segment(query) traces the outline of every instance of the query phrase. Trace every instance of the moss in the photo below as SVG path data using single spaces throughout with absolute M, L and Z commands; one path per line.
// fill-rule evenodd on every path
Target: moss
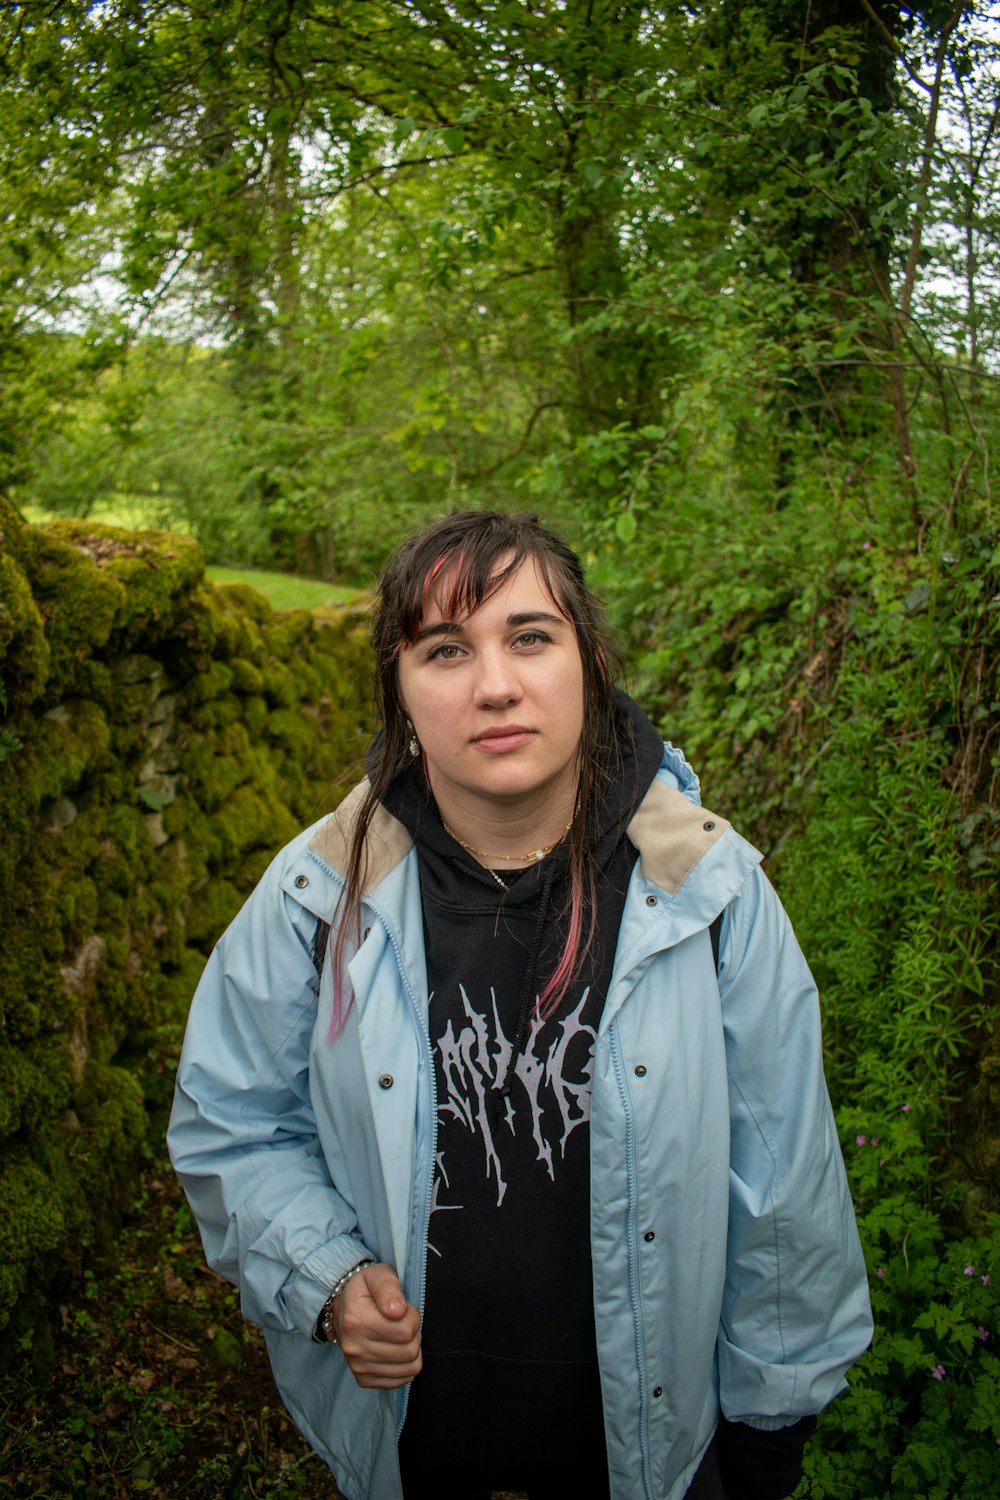
M 222 724 L 214 734 L 191 735 L 185 762 L 185 789 L 188 795 L 194 796 L 203 812 L 214 813 L 248 777 L 247 759 L 251 751 L 251 740 L 245 727 L 238 722 L 229 721 Z
M 271 703 L 280 706 L 290 706 L 294 704 L 297 697 L 294 674 L 278 657 L 270 657 L 264 672 L 264 691 Z
M 231 591 L 205 586 L 198 591 L 191 614 L 184 624 L 181 634 L 188 648 L 203 655 L 209 652 L 220 658 L 242 656 L 260 665 L 265 657 L 264 641 L 258 625 L 256 612 L 248 613 L 241 608 L 238 595 Z
M 244 786 L 239 788 L 217 812 L 212 821 L 211 836 L 215 863 L 224 866 L 234 864 L 250 850 L 263 846 L 273 851 L 292 838 L 299 831 L 297 822 L 278 798 L 274 788 Z
M 13 557 L 0 554 L 0 679 L 4 686 L 7 704 L 7 712 L 11 713 L 31 703 L 43 693 L 48 677 L 50 654 L 41 613 L 32 596 L 29 582 Z
M 194 892 L 186 907 L 185 929 L 187 942 L 197 945 L 209 945 L 223 932 L 237 912 L 245 899 L 246 892 L 238 888 L 233 882 L 221 877 L 207 881 Z
M 216 660 L 211 662 L 194 677 L 188 690 L 188 700 L 192 705 L 204 704 L 230 693 L 233 685 L 233 675 L 231 669 L 221 661 Z
M 275 615 L 273 624 L 268 633 L 270 649 L 273 655 L 282 661 L 293 661 L 297 653 L 307 637 L 313 634 L 315 627 L 313 614 L 307 610 L 290 610 Z
M 306 741 L 315 738 L 315 729 L 310 735 L 310 729 L 299 708 L 279 708 L 268 715 L 266 728 L 268 739 L 293 754 L 304 749 Z
M 27 524 L 10 502 L 0 494 L 0 546 L 15 563 L 23 564 L 27 548 L 25 537 Z
M 238 1338 L 224 1327 L 219 1326 L 215 1328 L 213 1337 L 205 1342 L 204 1348 L 209 1361 L 222 1368 L 237 1369 L 243 1365 L 244 1361 L 243 1347 Z
M 134 1161 L 146 1136 L 147 1122 L 145 1117 L 143 1092 L 137 1078 L 129 1071 L 107 1063 L 88 1068 L 78 1107 L 82 1128 L 75 1155 L 89 1162 L 101 1173 L 113 1175 L 122 1167 Z
M 50 657 L 45 696 L 48 702 L 55 702 L 66 688 L 74 685 L 90 655 L 106 644 L 117 612 L 123 601 L 126 590 L 121 582 L 96 571 L 80 553 L 43 530 L 31 528 L 32 546 L 26 572 L 31 584 L 34 598 L 44 622 Z
M 98 572 L 122 586 L 113 623 L 116 649 L 124 650 L 139 642 L 158 639 L 183 609 L 187 598 L 204 578 L 204 561 L 200 546 L 189 536 L 174 533 L 136 532 L 113 526 L 98 526 L 86 520 L 62 520 L 46 529 L 87 556 Z
M 63 1238 L 65 1223 L 59 1195 L 45 1172 L 33 1161 L 19 1157 L 0 1163 L 0 1328 L 6 1325 L 12 1307 L 25 1288 L 30 1270 L 46 1260 L 57 1248 Z
M 231 663 L 233 689 L 242 694 L 260 694 L 264 688 L 264 677 L 260 667 L 243 657 L 235 658 Z
M 71 1105 L 73 1098 L 73 1059 L 67 1038 L 46 1036 L 15 1047 L 8 1045 L 0 1046 L 0 1075 L 4 1080 L 4 1088 L 0 1095 L 0 1140 L 23 1130 L 34 1131 L 42 1121 L 54 1118 Z
M 263 736 L 267 722 L 268 710 L 267 705 L 263 697 L 254 695 L 245 699 L 242 705 L 242 718 L 253 740 L 257 740 Z
M 232 581 L 214 585 L 220 598 L 243 613 L 250 619 L 259 624 L 267 624 L 273 619 L 274 611 L 266 596 L 246 583 L 239 581 Z
M 78 522 L 39 532 L 14 521 L 18 546 L 3 555 L 7 610 L 0 614 L 1 678 L 19 684 L 18 751 L 0 761 L 0 1026 L 0 1146 L 0 1224 L 12 1202 L 25 1224 L 1 1238 L 0 1323 L 18 1297 L 17 1327 L 29 1328 L 47 1277 L 95 1244 L 109 1241 L 148 1126 L 143 1088 L 158 1106 L 166 1101 L 184 1013 L 207 952 L 275 852 L 316 809 L 361 742 L 355 697 L 366 693 L 370 670 L 361 634 L 339 618 L 330 628 L 306 614 L 279 616 L 248 590 L 204 586 L 197 551 L 173 538 L 130 538 Z
M 40 799 L 53 798 L 78 786 L 86 773 L 101 765 L 106 758 L 110 742 L 110 733 L 105 716 L 96 704 L 82 700 L 69 700 L 49 711 L 39 722 L 35 750 L 38 757 L 39 774 L 36 784 Z

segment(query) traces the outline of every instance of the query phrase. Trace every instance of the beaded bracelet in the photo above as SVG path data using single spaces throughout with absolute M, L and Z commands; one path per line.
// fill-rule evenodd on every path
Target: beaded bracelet
M 333 1287 L 319 1315 L 313 1334 L 313 1340 L 320 1343 L 337 1344 L 337 1338 L 332 1319 L 333 1305 L 335 1299 L 347 1284 L 349 1280 L 361 1271 L 375 1263 L 373 1258 L 369 1257 L 362 1260 L 340 1277 Z

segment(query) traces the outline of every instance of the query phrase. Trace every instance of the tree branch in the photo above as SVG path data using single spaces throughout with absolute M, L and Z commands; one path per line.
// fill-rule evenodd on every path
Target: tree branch
M 869 0 L 861 0 L 862 7 L 875 26 L 884 40 L 901 64 L 912 81 L 925 92 L 930 93 L 932 86 L 927 84 L 920 76 L 910 63 L 898 41 L 874 9 Z

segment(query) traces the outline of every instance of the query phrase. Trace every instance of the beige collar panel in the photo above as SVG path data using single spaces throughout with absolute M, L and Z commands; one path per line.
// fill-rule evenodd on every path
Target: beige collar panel
M 703 807 L 694 804 L 682 793 L 658 779 L 653 783 L 626 829 L 628 836 L 639 852 L 642 875 L 674 897 L 699 861 L 730 826 L 729 822 Z
M 698 862 L 730 826 L 728 821 L 702 807 L 693 804 L 681 792 L 656 779 L 626 829 L 629 839 L 639 851 L 641 873 L 671 896 L 676 895 Z M 380 804 L 371 821 L 367 843 L 367 863 L 363 878 L 363 892 L 369 895 L 408 853 L 414 842 L 405 827 Z M 350 792 L 335 812 L 319 826 L 310 843 L 310 848 L 332 868 L 342 874 L 346 873 L 352 834 L 368 784 L 366 779 Z
M 413 845 L 413 838 L 398 820 L 379 803 L 370 824 L 367 841 L 367 857 L 362 884 L 363 894 L 370 894 L 407 854 Z M 308 846 L 332 868 L 342 875 L 346 875 L 352 837 L 360 809 L 369 786 L 367 777 L 347 795 L 333 814 L 320 825 Z

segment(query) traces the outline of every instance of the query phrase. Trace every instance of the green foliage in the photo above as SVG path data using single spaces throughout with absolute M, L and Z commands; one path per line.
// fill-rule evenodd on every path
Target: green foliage
M 824 1415 L 817 1441 L 807 1455 L 803 1496 L 855 1495 L 860 1500 L 883 1500 L 901 1494 L 936 1500 L 985 1500 L 995 1489 L 1000 1439 L 1000 1221 L 995 1215 L 982 1235 L 950 1238 L 932 1204 L 939 1200 L 935 1180 L 933 1141 L 926 1140 L 921 1108 L 905 1103 L 892 1113 L 845 1108 L 838 1118 L 869 1267 L 876 1329 L 872 1348 L 851 1374 L 850 1390 Z M 937 1126 L 933 1109 L 925 1124 Z

